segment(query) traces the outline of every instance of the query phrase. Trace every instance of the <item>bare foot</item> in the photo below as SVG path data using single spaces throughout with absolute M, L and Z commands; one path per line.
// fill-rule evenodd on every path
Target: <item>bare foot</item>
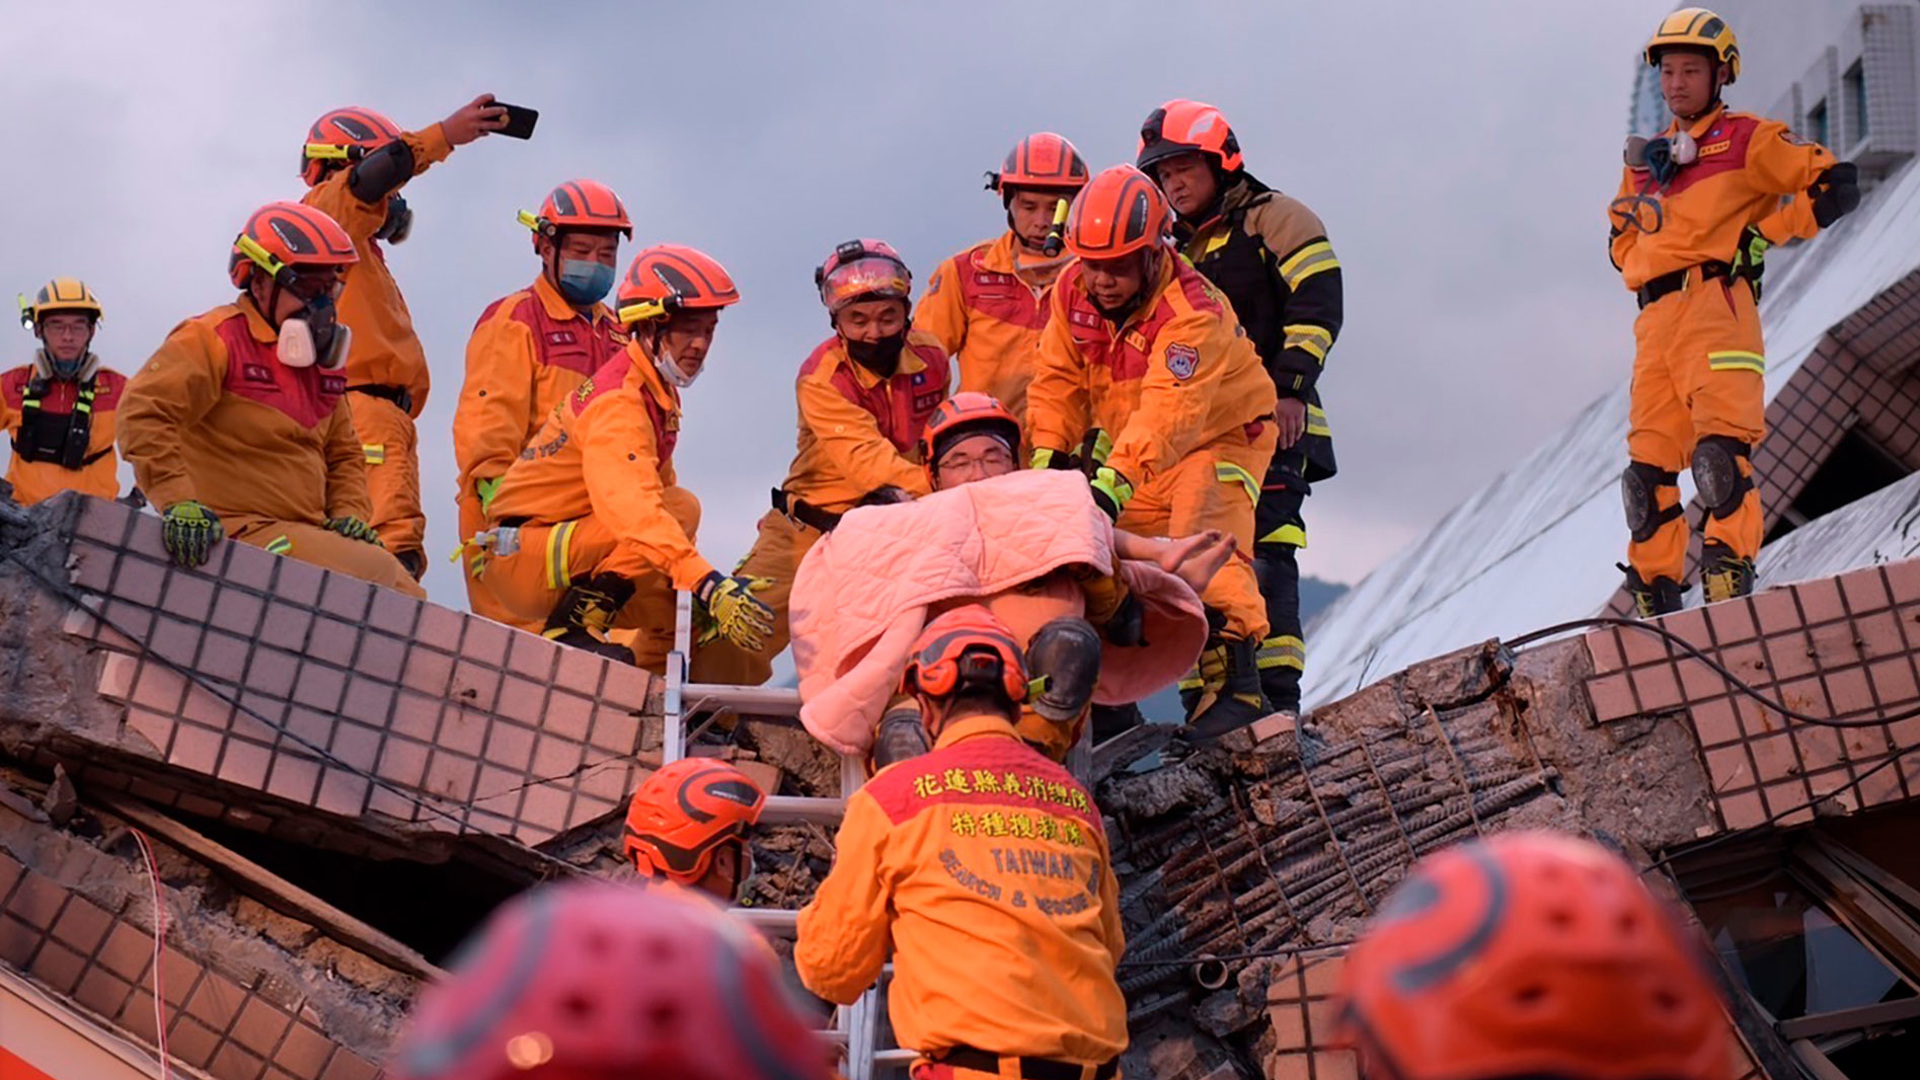
M 1197 593 L 1203 592 L 1215 575 L 1233 555 L 1237 545 L 1233 537 L 1223 532 L 1211 531 L 1174 541 L 1168 548 L 1185 547 L 1186 556 L 1171 565 L 1163 558 L 1161 565 L 1190 586 Z

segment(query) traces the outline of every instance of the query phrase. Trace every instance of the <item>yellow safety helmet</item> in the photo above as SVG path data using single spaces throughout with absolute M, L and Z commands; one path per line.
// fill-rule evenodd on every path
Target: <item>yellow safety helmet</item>
M 85 312 L 96 322 L 103 317 L 103 308 L 88 286 L 77 278 L 62 277 L 53 279 L 40 289 L 32 301 L 22 294 L 19 299 L 22 325 L 31 330 L 37 329 L 39 322 L 47 315 L 62 312 Z
M 1729 65 L 1728 85 L 1736 81 L 1740 71 L 1740 56 L 1737 39 L 1729 24 L 1714 12 L 1705 8 L 1691 7 L 1678 10 L 1666 16 L 1644 49 L 1644 59 L 1649 66 L 1658 66 L 1660 53 L 1667 48 L 1683 47 L 1709 50 L 1721 62 Z

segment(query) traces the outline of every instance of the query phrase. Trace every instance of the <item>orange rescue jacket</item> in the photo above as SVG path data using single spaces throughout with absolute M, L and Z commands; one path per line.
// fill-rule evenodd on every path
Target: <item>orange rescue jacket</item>
M 941 734 L 932 753 L 885 768 L 849 799 L 837 838 L 835 865 L 799 918 L 794 963 L 807 989 L 835 1003 L 850 1003 L 878 978 L 890 949 L 896 968 L 889 992 L 889 1016 L 901 1045 L 932 1056 L 961 1045 L 995 1053 L 1099 1064 L 1115 1058 L 1127 1045 L 1126 1006 L 1115 977 L 1124 944 L 1117 885 L 1099 812 L 1085 790 L 1066 771 L 1018 740 L 1006 720 L 988 716 L 956 720 Z
M 68 468 L 60 458 L 72 433 L 69 428 L 84 391 L 81 381 L 49 379 L 37 383 L 38 365 L 29 363 L 0 375 L 0 429 L 8 433 L 12 454 L 5 479 L 12 484 L 14 501 L 29 506 L 68 489 L 108 500 L 119 495 L 118 459 L 115 455 L 116 415 L 128 380 L 117 372 L 100 367 L 88 380 L 91 389 L 90 412 L 82 412 L 90 428 L 78 468 Z
M 947 396 L 950 373 L 949 357 L 936 338 L 911 329 L 895 375 L 883 379 L 849 358 L 838 334 L 819 345 L 803 364 L 795 385 L 798 404 L 798 448 L 783 489 L 824 512 L 843 513 L 876 489 L 889 484 L 919 496 L 929 493 L 929 483 L 918 458 L 917 443 L 931 414 Z
M 1015 236 L 1010 230 L 995 240 L 983 242 L 946 260 L 936 269 L 914 315 L 914 327 L 934 336 L 959 365 L 959 391 L 989 393 L 1024 421 L 1027 386 L 1031 379 L 1040 337 L 1050 311 L 1048 292 L 1065 264 L 1064 260 L 1039 262 L 1036 266 L 1019 265 Z
M 1100 313 L 1087 294 L 1079 263 L 1070 265 L 1053 290 L 1051 318 L 1044 333 L 1028 404 L 1029 439 L 1035 448 L 1065 452 L 1079 448 L 1091 425 L 1107 431 L 1114 442 L 1106 463 L 1137 486 L 1147 484 L 1195 450 L 1237 428 L 1256 427 L 1273 415 L 1277 394 L 1255 348 L 1222 295 L 1186 259 L 1169 250 L 1162 255 L 1158 280 L 1149 286 L 1150 296 L 1118 327 Z
M 502 477 L 558 405 L 594 373 L 621 355 L 628 337 L 609 308 L 597 303 L 587 315 L 574 308 L 542 274 L 531 286 L 492 303 L 477 322 L 466 350 L 466 373 L 453 420 L 454 451 L 460 472 L 460 493 L 470 494 L 476 481 Z
M 1746 226 L 1755 225 L 1770 243 L 1813 237 L 1819 230 L 1806 189 L 1837 160 L 1825 147 L 1796 138 L 1784 123 L 1730 110 L 1721 106 L 1688 128 L 1699 148 L 1695 162 L 1681 167 L 1665 190 L 1658 188 L 1645 168 L 1625 167 L 1616 200 L 1610 205 L 1610 256 L 1630 291 L 1661 275 L 1710 261 L 1731 262 Z M 1646 231 L 1655 221 L 1651 205 L 1635 199 L 1650 199 L 1659 206 L 1658 229 Z M 1680 129 L 1677 119 L 1665 133 L 1670 136 Z
M 714 570 L 663 504 L 662 490 L 677 483 L 672 458 L 680 429 L 681 405 L 677 390 L 662 379 L 640 341 L 631 341 L 620 355 L 589 377 L 557 407 L 505 476 L 489 509 L 489 524 L 553 524 L 593 516 L 672 580 L 675 589 L 690 590 Z
M 344 289 L 338 303 L 339 320 L 353 330 L 345 371 L 352 386 L 372 385 L 405 388 L 412 397 L 411 415 L 418 419 L 430 390 L 430 372 L 405 301 L 389 269 L 382 246 L 372 237 L 387 219 L 386 200 L 370 204 L 357 199 L 348 185 L 350 169 L 338 169 L 304 194 L 302 201 L 332 216 L 352 238 L 360 261 L 346 269 Z M 438 122 L 420 132 L 406 132 L 401 136 L 413 154 L 415 176 L 453 152 Z
M 138 485 L 157 508 L 195 499 L 222 515 L 245 515 L 319 526 L 331 517 L 371 518 L 364 454 L 343 398 L 347 381 L 342 374 L 317 367 L 291 368 L 276 359 L 276 333 L 245 296 L 179 325 L 127 386 L 120 407 L 120 450 L 133 467 Z

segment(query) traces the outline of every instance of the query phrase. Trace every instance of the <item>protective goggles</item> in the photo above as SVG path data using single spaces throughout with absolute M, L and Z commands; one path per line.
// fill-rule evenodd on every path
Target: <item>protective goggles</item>
M 815 274 L 822 301 L 830 311 L 835 311 L 863 296 L 907 299 L 911 291 L 911 277 L 906 267 L 897 258 L 879 253 L 869 253 L 863 248 L 856 247 L 850 258 L 843 258 L 838 249 L 831 269 L 824 267 Z
M 235 242 L 236 249 L 252 263 L 272 276 L 275 282 L 301 299 L 310 300 L 324 295 L 337 297 L 343 286 L 342 268 L 337 266 L 299 268 L 283 262 L 252 238 L 242 235 Z

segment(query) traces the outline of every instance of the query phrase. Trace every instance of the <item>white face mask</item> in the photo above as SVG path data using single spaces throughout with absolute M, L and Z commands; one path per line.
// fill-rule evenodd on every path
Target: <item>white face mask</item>
M 295 369 L 313 367 L 317 363 L 325 370 L 337 370 L 343 366 L 351 336 L 350 328 L 343 324 L 337 324 L 326 356 L 320 356 L 314 342 L 312 332 L 305 319 L 290 318 L 283 321 L 279 330 L 276 352 L 277 357 L 282 364 Z
M 659 353 L 655 358 L 656 369 L 669 384 L 681 389 L 686 389 L 692 385 L 704 369 L 704 364 L 692 374 L 685 373 L 664 348 L 660 348 Z

